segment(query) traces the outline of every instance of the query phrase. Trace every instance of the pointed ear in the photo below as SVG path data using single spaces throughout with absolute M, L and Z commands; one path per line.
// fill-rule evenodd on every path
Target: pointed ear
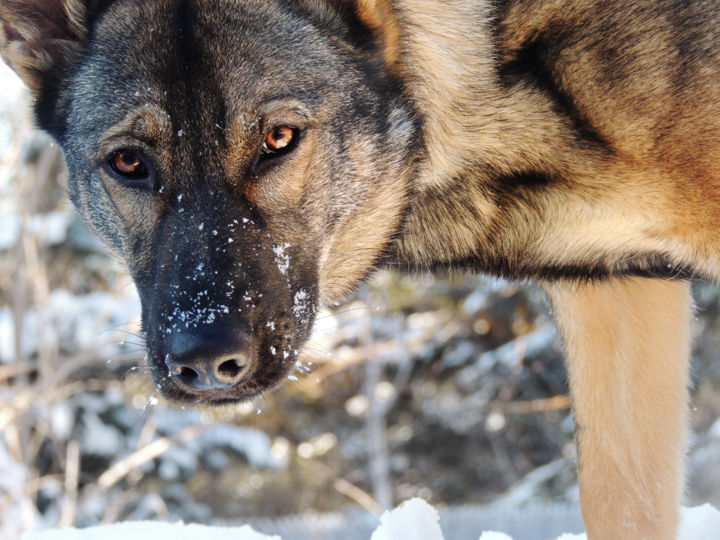
M 400 27 L 396 13 L 392 5 L 392 0 L 355 0 L 356 12 L 358 19 L 372 30 L 379 45 L 382 49 L 386 67 L 392 71 L 397 65 L 400 58 Z
M 40 95 L 46 85 L 59 79 L 59 74 L 63 72 L 77 60 L 84 46 L 86 34 L 85 23 L 87 6 L 85 0 L 0 0 L 0 54 L 3 58 L 33 92 L 36 98 Z

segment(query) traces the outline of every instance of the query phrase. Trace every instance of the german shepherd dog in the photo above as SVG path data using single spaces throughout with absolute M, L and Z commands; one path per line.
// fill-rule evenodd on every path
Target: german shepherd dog
M 293 368 L 320 302 L 331 302 L 352 290 L 375 268 L 388 263 L 411 269 L 454 268 L 537 281 L 545 287 L 566 347 L 577 432 L 583 514 L 590 539 L 671 539 L 676 533 L 683 477 L 691 304 L 687 278 L 720 278 L 720 4 L 713 0 L 113 0 L 0 0 L 0 53 L 33 91 L 37 123 L 62 145 L 70 172 L 70 198 L 93 229 L 127 263 L 141 296 L 150 372 L 161 393 L 175 401 L 212 405 L 243 401 L 276 385 Z

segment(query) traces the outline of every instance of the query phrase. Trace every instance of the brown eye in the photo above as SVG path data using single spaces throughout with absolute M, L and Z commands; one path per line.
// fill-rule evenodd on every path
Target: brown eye
M 126 149 L 128 150 L 120 150 L 110 155 L 107 161 L 107 165 L 110 171 L 115 178 L 130 187 L 137 187 L 142 188 L 151 187 L 152 181 L 150 169 L 147 164 L 145 159 L 141 153 L 137 151 Z
M 113 165 L 117 172 L 124 175 L 136 175 L 143 167 L 142 161 L 137 154 L 129 152 L 120 152 L 115 156 Z
M 275 152 L 279 152 L 287 148 L 292 144 L 295 137 L 295 130 L 286 126 L 281 126 L 273 129 L 267 136 L 264 141 L 263 150 L 269 153 Z
M 279 158 L 291 153 L 293 149 L 297 146 L 301 133 L 299 129 L 287 126 L 279 126 L 272 129 L 266 136 L 264 140 L 260 151 L 251 169 L 251 174 L 256 176 L 261 173 L 274 163 L 279 162 Z
M 143 160 L 137 152 L 126 150 L 114 153 L 110 158 L 109 163 L 114 172 L 124 177 L 133 178 L 141 178 L 147 175 L 148 170 Z

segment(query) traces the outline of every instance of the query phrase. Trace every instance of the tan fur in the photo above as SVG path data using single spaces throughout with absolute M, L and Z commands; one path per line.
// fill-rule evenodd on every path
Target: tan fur
M 489 12 L 460 0 L 444 2 L 398 0 L 393 6 L 400 19 L 403 51 L 398 69 L 416 83 L 411 89 L 425 116 L 429 142 L 427 166 L 421 175 L 427 195 L 416 214 L 410 214 L 405 234 L 397 241 L 402 252 L 419 263 L 441 257 L 449 261 L 497 249 L 502 258 L 532 255 L 548 263 L 595 260 L 601 266 L 624 268 L 636 253 L 652 250 L 674 256 L 667 275 L 688 262 L 700 272 L 720 278 L 717 204 L 720 170 L 714 157 L 720 144 L 716 89 L 705 86 L 683 90 L 694 105 L 678 119 L 676 101 L 654 108 L 653 115 L 625 105 L 629 91 L 640 101 L 664 99 L 669 84 L 660 67 L 650 67 L 659 77 L 636 88 L 602 86 L 594 81 L 593 58 L 574 58 L 562 76 L 572 94 L 585 104 L 590 118 L 615 148 L 611 156 L 595 148 L 575 148 L 563 118 L 553 114 L 547 97 L 531 88 L 519 87 L 510 92 L 492 85 L 497 54 L 490 41 Z M 637 278 L 618 278 L 602 282 L 555 282 L 547 287 L 566 346 L 580 452 L 579 469 L 584 517 L 590 539 L 636 539 L 661 540 L 674 538 L 683 486 L 691 302 L 687 285 Z M 480 156 L 491 162 L 496 171 L 530 167 L 554 171 L 568 182 L 527 196 L 534 206 L 502 208 L 489 200 L 481 182 L 462 185 L 473 207 L 466 222 L 444 219 L 442 210 L 450 181 Z M 585 25 L 596 16 L 592 2 L 518 3 L 508 17 L 507 52 L 552 22 Z M 663 121 L 673 135 L 659 141 L 653 134 Z M 669 48 L 667 34 L 655 33 L 658 49 Z M 647 63 L 657 62 L 657 56 L 648 53 Z M 600 31 L 587 31 L 589 41 Z
M 391 234 L 399 224 L 401 215 L 395 210 L 404 204 L 399 198 L 398 191 L 388 188 L 375 191 L 367 202 L 367 206 L 358 211 L 358 215 L 352 215 L 346 225 L 339 229 L 336 235 L 329 239 L 326 250 L 321 256 L 320 282 L 322 294 L 321 300 L 328 303 L 347 294 L 348 290 L 346 284 L 349 278 L 357 280 L 364 278 L 368 267 L 371 267 L 381 254 L 383 247 L 381 240 Z
M 545 282 L 566 346 L 578 436 L 583 512 L 591 540 L 671 539 L 676 531 L 682 483 L 691 303 L 686 283 L 629 277 L 642 274 L 672 279 L 705 276 L 720 280 L 720 56 L 720 6 L 664 0 L 443 0 L 289 0 L 304 25 L 322 27 L 322 48 L 353 56 L 374 76 L 359 80 L 356 93 L 375 103 L 392 95 L 397 101 L 336 139 L 337 103 L 353 104 L 353 92 L 324 93 L 316 102 L 332 103 L 313 118 L 300 101 L 285 97 L 267 104 L 246 93 L 247 87 L 264 96 L 266 71 L 224 62 L 213 73 L 230 101 L 222 129 L 227 143 L 194 148 L 187 139 L 179 140 L 158 106 L 132 113 L 102 137 L 97 163 L 117 146 L 117 137 L 149 137 L 166 180 L 166 198 L 181 186 L 197 197 L 195 210 L 201 212 L 204 183 L 181 177 L 197 162 L 228 190 L 246 212 L 246 202 L 259 212 L 272 240 L 301 249 L 312 239 L 312 258 L 304 274 L 317 274 L 318 297 L 330 303 L 350 291 L 381 260 L 413 268 L 456 267 Z M 83 0 L 58 0 L 49 9 L 36 0 L 23 10 L 20 0 L 0 2 L 0 53 L 39 96 L 45 71 L 57 64 L 64 69 L 83 46 Z M 182 225 L 171 199 L 152 203 L 102 177 L 117 214 L 144 241 L 162 210 Z M 247 168 L 271 125 L 290 125 L 304 130 L 305 140 L 283 165 L 252 179 Z M 147 68 L 146 55 L 157 50 L 132 48 L 151 39 L 145 24 L 130 39 L 118 25 L 106 24 L 95 38 L 126 43 L 137 75 Z M 163 6 L 152 2 L 124 5 L 120 0 L 107 11 L 108 20 L 159 20 Z M 280 48 L 283 57 L 306 69 L 306 51 Z M 239 48 L 252 58 L 269 54 L 275 44 L 261 38 L 262 48 Z M 76 204 L 93 218 L 85 187 L 79 187 Z M 217 118 L 206 117 L 195 125 L 196 132 L 210 133 Z M 103 216 L 94 220 L 110 239 L 118 233 Z M 131 254 L 150 268 L 152 242 L 147 241 L 145 255 Z M 245 45 L 244 37 L 230 31 L 233 46 Z M 267 84 L 284 91 L 284 76 Z M 208 54 L 217 59 L 227 53 L 220 46 Z M 343 31 L 360 21 L 359 34 Z M 372 83 L 389 93 L 373 93 Z M 321 61 L 317 77 L 327 75 Z
M 682 462 L 684 457 L 690 332 L 689 324 L 692 308 L 687 284 L 628 277 L 600 283 L 567 284 L 557 283 L 545 285 L 566 346 L 579 450 L 579 467 L 583 514 L 589 538 L 667 540 L 674 538 L 682 492 Z
M 384 51 L 384 59 L 386 64 L 389 69 L 393 69 L 398 62 L 401 54 L 400 43 L 400 31 L 398 22 L 393 12 L 392 2 L 388 0 L 359 0 L 357 6 L 357 12 L 360 19 L 368 26 L 376 32 L 376 36 Z
M 707 165 L 713 147 L 720 146 L 719 124 L 708 122 L 713 116 L 709 97 L 697 94 L 699 106 L 706 108 L 704 115 L 693 109 L 690 115 L 673 120 L 678 134 L 660 155 L 684 155 L 682 170 L 647 158 L 651 137 L 641 131 L 655 130 L 659 118 L 645 118 L 635 109 L 626 112 L 634 131 L 624 130 L 614 111 L 626 109 L 620 102 L 614 110 L 606 105 L 607 88 L 602 88 L 602 103 L 592 94 L 587 97 L 592 115 L 620 152 L 610 156 L 594 148 L 576 148 L 562 117 L 548 113 L 551 105 L 546 96 L 530 88 L 503 89 L 493 85 L 496 55 L 490 39 L 489 10 L 457 0 L 439 4 L 430 0 L 398 1 L 394 6 L 402 22 L 400 39 L 404 46 L 400 70 L 416 83 L 411 89 L 425 116 L 429 143 L 427 165 L 421 178 L 430 192 L 443 190 L 447 180 L 458 176 L 479 157 L 492 163 L 495 172 L 532 168 L 553 171 L 568 181 L 532 198 L 533 204 L 541 209 L 499 208 L 486 197 L 481 181 L 463 188 L 478 191 L 469 198 L 475 208 L 466 214 L 471 223 L 428 223 L 425 207 L 419 208 L 417 220 L 411 214 L 407 233 L 400 241 L 400 248 L 408 257 L 423 261 L 438 255 L 428 253 L 428 235 L 432 244 L 451 247 L 439 252 L 449 260 L 480 251 L 496 251 L 504 257 L 521 255 L 517 252 L 530 250 L 543 260 L 575 258 L 586 260 L 591 253 L 613 253 L 614 261 L 623 261 L 641 245 L 674 254 L 679 261 L 693 260 L 702 272 L 720 276 L 717 255 L 720 245 L 709 233 L 720 218 L 709 213 L 720 206 L 704 204 L 708 197 L 714 202 L 720 194 L 712 179 L 720 177 L 715 159 Z M 515 9 L 529 20 L 517 22 L 526 34 L 539 31 L 551 18 L 567 20 L 567 3 L 542 2 L 543 11 Z M 575 62 L 567 68 L 572 91 L 588 92 L 593 63 Z M 594 11 L 591 2 L 577 2 L 588 5 L 577 18 L 577 24 L 586 24 Z M 508 48 L 518 45 L 523 36 L 509 34 Z M 538 236 L 531 239 L 516 224 L 524 223 Z M 688 183 L 688 162 L 697 181 Z M 695 120 L 704 127 L 699 133 L 694 130 Z M 663 88 L 658 88 L 656 100 L 661 103 Z M 443 201 L 428 200 L 428 205 L 443 205 Z M 720 95 L 717 89 L 711 90 L 716 102 Z M 502 238 L 491 233 L 502 228 Z M 624 208 L 627 201 L 634 201 L 632 208 Z M 649 87 L 631 89 L 638 94 Z M 488 83 L 478 88 L 478 79 Z M 431 212 L 441 219 L 443 212 Z

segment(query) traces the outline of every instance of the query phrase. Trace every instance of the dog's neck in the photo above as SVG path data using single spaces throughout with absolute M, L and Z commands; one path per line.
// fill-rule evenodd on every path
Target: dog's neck
M 416 261 L 438 260 L 433 254 L 453 253 L 456 261 L 472 257 L 476 250 L 478 234 L 482 234 L 482 223 L 489 225 L 497 209 L 484 192 L 482 177 L 487 174 L 511 173 L 523 159 L 527 160 L 533 149 L 517 143 L 528 138 L 531 121 L 516 126 L 516 114 L 499 88 L 496 65 L 498 56 L 493 33 L 493 13 L 488 2 L 467 3 L 461 0 L 450 0 L 442 3 L 431 0 L 402 0 L 394 3 L 400 25 L 400 51 L 397 70 L 404 81 L 411 81 L 408 90 L 422 120 L 424 147 L 424 154 L 414 178 L 414 197 L 402 231 L 396 242 L 396 258 L 412 267 Z M 442 227 L 428 226 L 428 216 L 443 216 L 455 210 L 468 217 L 467 222 L 461 219 L 452 222 L 453 233 L 448 234 L 448 222 Z M 445 259 L 440 264 L 453 262 Z
M 398 16 L 400 33 L 397 71 L 404 80 L 423 125 L 424 154 L 414 177 L 412 198 L 404 224 L 392 246 L 390 256 L 393 262 L 419 268 L 429 265 L 442 267 L 469 266 L 513 277 L 527 277 L 535 271 L 525 266 L 543 240 L 530 234 L 516 235 L 501 231 L 509 226 L 535 227 L 546 213 L 544 191 L 579 175 L 567 164 L 580 162 L 571 155 L 585 154 L 584 163 L 593 163 L 593 151 L 579 145 L 566 117 L 556 114 L 552 97 L 525 84 L 504 80 L 503 70 L 510 64 L 518 46 L 513 37 L 515 30 L 498 19 L 506 14 L 488 2 L 417 0 L 399 0 L 393 4 Z M 528 205 L 521 202 L 532 198 L 535 203 Z
M 526 96 L 510 95 L 500 87 L 497 68 L 501 52 L 497 50 L 494 23 L 495 14 L 488 2 L 414 0 L 394 3 L 399 16 L 402 48 L 399 69 L 406 80 L 412 81 L 411 95 L 422 116 L 426 142 L 427 162 L 418 179 L 421 186 L 444 185 L 447 180 L 464 174 L 469 169 L 491 162 L 493 168 L 509 174 L 519 164 L 544 158 L 534 155 L 533 149 L 521 148 L 522 144 L 542 135 L 534 132 L 534 104 L 527 105 Z

